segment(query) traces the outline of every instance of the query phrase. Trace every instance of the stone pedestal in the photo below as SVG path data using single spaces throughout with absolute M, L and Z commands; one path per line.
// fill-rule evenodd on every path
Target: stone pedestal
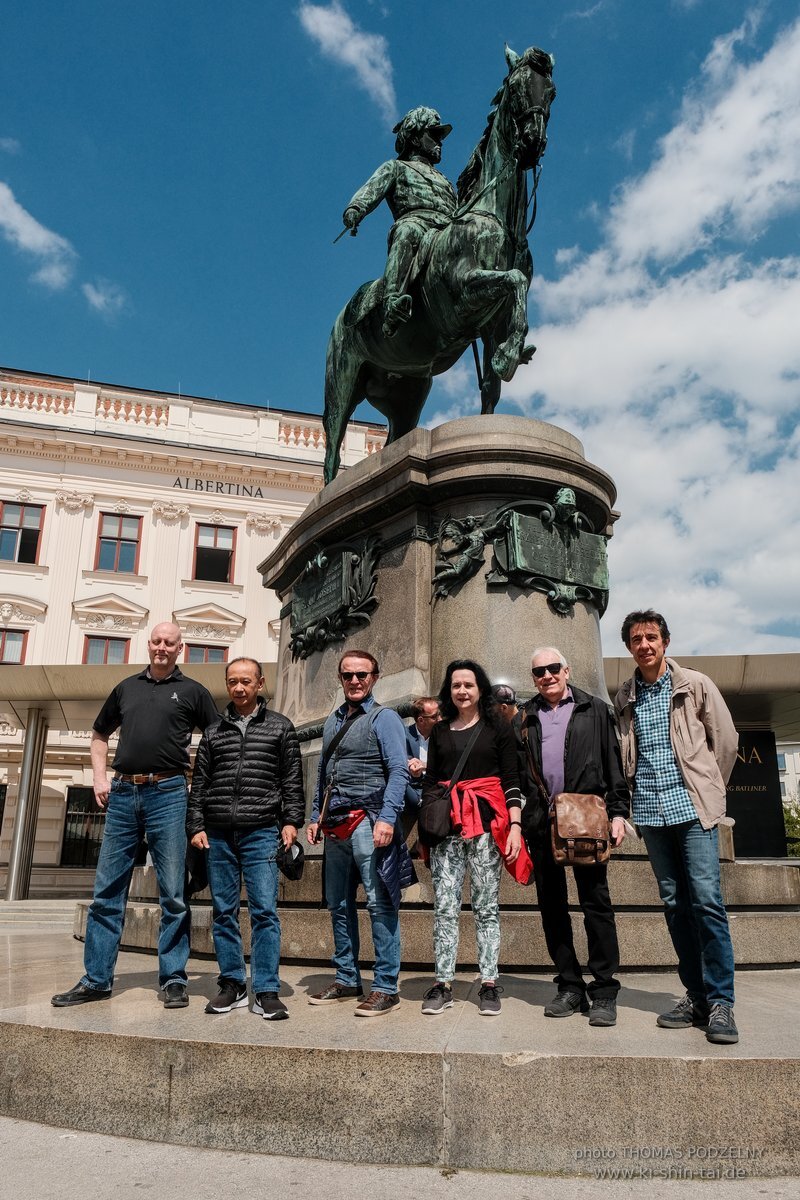
M 432 430 L 418 429 L 339 476 L 316 497 L 260 569 L 265 585 L 277 591 L 283 605 L 275 705 L 310 735 L 340 698 L 336 667 L 343 650 L 357 647 L 370 651 L 380 662 L 381 676 L 375 695 L 384 703 L 402 707 L 415 695 L 438 692 L 449 660 L 469 656 L 484 665 L 493 682 L 506 681 L 526 695 L 531 694 L 530 655 L 534 646 L 554 644 L 568 657 L 576 685 L 606 699 L 598 620 L 605 601 L 602 590 L 561 585 L 549 596 L 543 579 L 509 572 L 497 545 L 511 546 L 515 530 L 536 528 L 554 553 L 588 546 L 597 560 L 615 521 L 615 486 L 608 475 L 585 459 L 580 441 L 555 426 L 520 417 L 480 416 L 450 422 Z M 436 597 L 437 561 L 445 564 L 444 594 Z M 437 546 L 445 521 L 450 535 Z M 341 635 L 325 641 L 331 629 Z

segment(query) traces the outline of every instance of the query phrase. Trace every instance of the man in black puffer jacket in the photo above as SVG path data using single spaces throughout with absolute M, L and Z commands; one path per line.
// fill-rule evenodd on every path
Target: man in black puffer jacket
M 223 715 L 205 730 L 198 748 L 187 815 L 187 834 L 195 848 L 208 850 L 208 875 L 213 901 L 213 939 L 219 967 L 219 994 L 207 1004 L 206 1013 L 220 1013 L 248 1005 L 247 976 L 238 918 L 240 903 L 240 877 L 244 879 L 251 925 L 251 981 L 255 997 L 253 1011 L 268 1020 L 286 1019 L 289 1014 L 279 997 L 280 924 L 277 912 L 278 872 L 276 857 L 280 841 L 287 850 L 293 845 L 306 816 L 300 749 L 294 726 L 284 715 L 270 710 L 260 693 L 265 685 L 260 664 L 251 658 L 239 658 L 226 665 L 226 687 L 231 700 Z

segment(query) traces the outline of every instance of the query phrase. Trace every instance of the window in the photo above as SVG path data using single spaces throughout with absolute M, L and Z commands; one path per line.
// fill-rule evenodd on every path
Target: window
M 197 530 L 193 579 L 227 583 L 232 582 L 235 539 L 235 532 L 233 528 L 197 524 Z
M 0 663 L 17 664 L 24 662 L 26 635 L 24 631 L 0 630 Z
M 0 502 L 0 560 L 11 562 L 28 563 L 37 563 L 44 507 L 40 506 L 5 502 Z
M 786 769 L 786 757 L 785 753 L 777 753 L 777 765 L 779 772 L 784 772 Z
M 91 665 L 121 664 L 127 662 L 130 643 L 129 639 L 86 636 L 85 641 L 83 663 Z
M 185 662 L 198 664 L 211 663 L 223 663 L 227 661 L 227 648 L 218 646 L 194 644 L 190 645 L 185 646 Z
M 96 556 L 95 569 L 127 573 L 135 573 L 137 569 L 141 522 L 141 518 L 102 513 L 100 519 Z

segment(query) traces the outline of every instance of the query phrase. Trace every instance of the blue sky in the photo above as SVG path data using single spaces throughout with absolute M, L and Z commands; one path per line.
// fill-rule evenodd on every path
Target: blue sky
M 612 602 L 603 623 L 605 653 L 618 653 L 618 621 L 628 608 L 654 603 L 670 618 L 675 653 L 800 651 L 800 422 L 800 25 L 793 4 L 702 0 L 590 0 L 576 4 L 340 0 L 334 3 L 192 3 L 7 2 L 2 31 L 5 53 L 0 112 L 0 359 L 6 366 L 248 403 L 320 412 L 326 338 L 337 311 L 360 282 L 381 272 L 390 214 L 376 211 L 353 237 L 332 245 L 348 197 L 392 151 L 391 124 L 414 104 L 434 105 L 454 127 L 441 166 L 455 180 L 483 128 L 489 102 L 504 74 L 503 44 L 541 46 L 556 55 L 556 87 L 532 246 L 537 271 L 528 311 L 538 354 L 505 390 L 500 410 L 560 423 L 583 440 L 587 456 L 615 477 L 622 516 L 611 544 Z M 475 412 L 475 382 L 467 359 L 435 385 L 423 418 L 428 423 Z

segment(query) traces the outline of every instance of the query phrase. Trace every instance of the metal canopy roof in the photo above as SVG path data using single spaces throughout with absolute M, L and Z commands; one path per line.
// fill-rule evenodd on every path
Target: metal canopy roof
M 0 720 L 20 728 L 26 727 L 28 708 L 37 707 L 43 712 L 50 728 L 64 730 L 90 730 L 101 705 L 118 681 L 143 669 L 146 664 L 128 664 L 111 666 L 67 665 L 0 665 Z M 772 654 L 762 655 L 675 657 L 684 665 L 708 674 L 721 690 L 738 727 L 771 728 L 780 741 L 800 741 L 800 654 Z M 179 664 L 183 673 L 206 686 L 220 708 L 227 702 L 222 664 Z M 631 656 L 604 659 L 605 679 L 611 698 L 631 673 L 634 665 Z M 265 665 L 266 696 L 274 696 L 277 670 L 275 663 Z
M 680 664 L 708 675 L 716 684 L 722 693 L 738 728 L 772 728 L 778 741 L 800 741 L 800 654 L 763 654 L 759 655 L 674 657 Z M 607 687 L 612 699 L 623 682 L 632 674 L 634 663 L 630 656 L 604 659 L 604 670 Z
M 144 669 L 147 664 L 129 664 L 115 665 L 0 665 L 0 720 L 19 728 L 26 728 L 29 708 L 38 708 L 43 714 L 50 728 L 60 730 L 89 730 L 106 698 L 119 681 Z M 222 707 L 228 699 L 224 684 L 224 669 L 222 664 L 179 664 L 182 673 L 204 685 L 208 689 L 218 706 Z M 275 694 L 276 664 L 265 664 L 265 695 Z

